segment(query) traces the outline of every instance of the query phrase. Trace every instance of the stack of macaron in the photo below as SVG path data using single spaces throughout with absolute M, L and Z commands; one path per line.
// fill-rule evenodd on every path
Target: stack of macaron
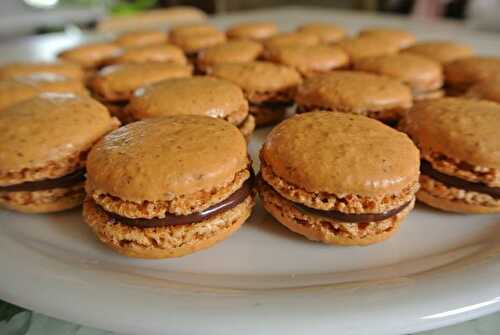
M 258 21 L 231 24 L 225 31 L 206 23 L 177 26 L 168 31 L 156 30 L 128 31 L 109 41 L 83 44 L 60 53 L 58 62 L 13 63 L 0 65 L 0 206 L 20 212 L 41 213 L 62 211 L 83 205 L 84 220 L 101 242 L 123 255 L 142 258 L 166 258 L 183 256 L 216 244 L 235 232 L 251 215 L 257 192 L 265 209 L 282 225 L 311 240 L 340 245 L 366 245 L 382 241 L 393 235 L 418 201 L 441 210 L 464 213 L 500 213 L 500 57 L 474 55 L 470 46 L 450 41 L 417 41 L 413 33 L 390 27 L 369 27 L 350 37 L 342 27 L 330 22 L 312 22 L 298 26 L 294 31 L 280 32 L 274 22 Z M 255 177 L 247 146 L 256 127 L 273 126 L 260 150 L 260 170 Z

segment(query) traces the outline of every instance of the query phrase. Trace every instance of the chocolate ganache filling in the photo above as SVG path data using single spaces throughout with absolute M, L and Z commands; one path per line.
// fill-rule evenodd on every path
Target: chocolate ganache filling
M 464 190 L 487 194 L 496 199 L 500 199 L 500 187 L 491 187 L 485 184 L 481 183 L 476 183 L 467 181 L 457 177 L 448 175 L 435 170 L 429 162 L 422 159 L 420 165 L 422 174 L 427 176 L 448 186 L 449 186 Z
M 0 192 L 28 192 L 46 190 L 56 188 L 62 188 L 72 186 L 84 181 L 85 179 L 85 169 L 79 169 L 69 174 L 58 178 L 52 179 L 48 179 L 37 181 L 25 182 L 20 184 L 5 186 L 0 186 Z
M 221 213 L 231 209 L 243 202 L 246 198 L 252 194 L 253 190 L 254 178 L 253 171 L 250 169 L 251 175 L 238 190 L 233 193 L 227 198 L 220 202 L 202 211 L 186 215 L 178 215 L 167 213 L 164 218 L 153 218 L 149 219 L 143 218 L 129 218 L 110 212 L 106 211 L 101 207 L 102 210 L 122 224 L 144 228 L 163 227 L 173 225 L 181 225 L 197 223 L 211 218 Z
M 250 102 L 250 106 L 260 108 L 279 109 L 283 109 L 288 108 L 294 105 L 294 101 L 265 101 L 258 103 Z

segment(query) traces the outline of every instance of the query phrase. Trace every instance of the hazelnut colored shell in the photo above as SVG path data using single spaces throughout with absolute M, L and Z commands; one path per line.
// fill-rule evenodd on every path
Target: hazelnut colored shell
M 295 45 L 310 46 L 319 44 L 320 40 L 316 34 L 303 32 L 289 32 L 287 33 L 281 33 L 273 36 L 265 40 L 264 43 L 265 48 L 270 48 L 277 47 L 285 45 Z
M 475 56 L 456 60 L 446 64 L 444 68 L 445 79 L 448 84 L 455 86 L 470 85 L 480 81 L 492 79 L 500 75 L 500 57 L 493 57 Z
M 347 112 L 364 114 L 370 111 L 379 111 L 397 108 L 409 108 L 412 104 L 412 97 L 409 88 L 404 85 L 397 80 L 387 77 L 362 72 L 348 71 L 334 71 L 334 72 L 308 78 L 304 82 L 299 88 L 295 98 L 298 104 L 304 106 L 309 106 Z
M 44 93 L 34 98 L 18 104 L 0 112 L 0 170 L 3 172 L 44 167 L 52 161 L 59 161 L 87 150 L 102 136 L 119 125 L 116 119 L 112 118 L 105 107 L 90 97 L 68 94 Z
M 120 128 L 105 136 L 90 152 L 87 162 L 87 181 L 92 188 L 119 198 L 135 202 L 163 200 L 204 190 L 210 190 L 231 183 L 234 179 L 237 172 L 245 169 L 248 163 L 246 140 L 237 128 L 225 121 L 209 117 L 189 115 L 178 115 L 152 119 L 136 122 Z
M 413 109 L 408 112 L 405 119 L 405 130 L 418 144 L 422 151 L 441 153 L 451 158 L 477 166 L 500 169 L 500 137 L 498 133 L 500 128 L 500 105 L 492 102 L 465 99 L 461 98 L 442 98 L 422 102 L 415 105 Z
M 127 110 L 135 119 L 141 119 L 153 117 L 184 114 L 201 115 L 220 118 L 226 118 L 231 114 L 243 111 L 247 114 L 248 108 L 248 104 L 244 97 L 241 89 L 233 83 L 225 80 L 209 77 L 201 77 L 197 77 L 167 80 L 158 83 L 138 90 L 128 105 Z
M 279 31 L 275 23 L 271 22 L 263 21 L 259 21 L 257 22 L 252 22 L 240 23 L 232 26 L 226 31 L 226 35 L 230 38 L 234 39 L 235 38 L 247 39 L 258 40 L 262 40 L 270 37 L 274 35 Z
M 89 85 L 93 92 L 106 101 L 117 101 L 130 99 L 135 89 L 150 84 L 163 80 L 172 78 L 187 77 L 192 75 L 192 69 L 190 66 L 172 63 L 149 62 L 147 63 L 135 63 L 113 65 L 106 67 L 101 70 L 93 77 L 89 80 Z
M 256 60 L 262 52 L 263 48 L 261 44 L 250 40 L 231 40 L 226 43 L 217 45 L 206 49 L 200 52 L 198 56 L 198 64 L 204 67 L 220 63 L 242 63 Z
M 122 47 L 137 47 L 156 44 L 166 43 L 168 39 L 166 33 L 162 31 L 158 30 L 148 30 L 146 31 L 132 31 L 124 33 L 117 37 L 115 43 Z
M 157 62 L 169 62 L 181 64 L 187 64 L 187 60 L 182 50 L 177 46 L 170 44 L 161 44 L 159 45 L 151 45 L 127 49 L 115 58 L 110 61 L 112 63 L 134 63 Z
M 400 193 L 405 187 L 416 182 L 419 175 L 419 152 L 410 139 L 404 134 L 370 118 L 342 113 L 317 111 L 300 115 L 284 121 L 270 132 L 261 151 L 261 157 L 275 174 L 289 183 L 302 188 L 309 192 L 325 192 L 342 197 L 351 194 L 366 196 L 375 196 Z
M 73 63 L 65 62 L 18 62 L 14 63 L 11 63 L 0 66 L 0 79 L 12 78 L 13 77 L 30 75 L 34 73 L 52 73 L 65 76 L 65 77 L 75 79 L 82 79 L 84 75 L 82 68 L 78 65 Z
M 43 92 L 71 92 L 85 95 L 87 92 L 81 81 L 53 73 L 33 73 L 29 75 L 18 76 L 6 79 L 0 80 L 0 111 L 17 103 L 31 98 Z
M 381 56 L 362 59 L 354 63 L 354 69 L 362 71 L 371 72 L 396 78 L 400 80 L 411 87 L 413 91 L 418 92 L 440 89 L 443 84 L 443 77 L 441 64 L 425 57 L 408 53 L 400 53 L 398 54 Z
M 406 51 L 421 55 L 429 58 L 444 64 L 455 60 L 469 57 L 473 55 L 473 50 L 470 46 L 456 42 L 448 41 L 423 41 L 415 44 L 404 50 Z
M 488 100 L 500 103 L 500 74 L 497 78 L 487 81 L 480 82 L 472 86 L 469 90 L 466 95 L 468 97 L 481 99 Z
M 389 28 L 377 27 L 363 29 L 359 34 L 360 36 L 371 37 L 379 38 L 386 41 L 396 46 L 401 49 L 406 48 L 414 44 L 416 40 L 416 38 L 414 34 L 406 31 Z
M 171 40 L 176 40 L 190 35 L 201 34 L 209 33 L 218 31 L 216 27 L 212 25 L 205 23 L 200 23 L 196 24 L 192 24 L 180 25 L 172 28 L 169 33 Z
M 259 62 L 239 63 L 241 64 L 232 63 L 218 64 L 211 68 L 210 74 L 230 81 L 238 85 L 245 91 L 252 92 L 274 92 L 289 89 L 294 87 L 301 83 L 301 77 L 297 71 L 289 67 L 268 62 Z
M 336 25 L 331 23 L 321 22 L 317 22 L 315 23 L 311 23 L 300 26 L 296 31 L 308 33 L 316 35 L 319 39 L 321 43 L 333 43 L 338 41 L 342 39 L 346 36 L 346 31 L 342 28 Z
M 112 43 L 90 43 L 88 44 L 84 44 L 62 52 L 57 56 L 61 59 L 79 64 L 85 68 L 92 68 L 96 67 L 100 65 L 107 60 L 115 56 L 120 53 L 120 47 Z
M 373 37 L 366 36 L 362 37 L 349 38 L 339 41 L 336 45 L 343 49 L 349 56 L 352 63 L 360 59 L 368 57 L 373 57 L 383 55 L 391 54 L 395 53 L 399 51 L 399 47 L 392 43 L 387 43 L 384 39 Z

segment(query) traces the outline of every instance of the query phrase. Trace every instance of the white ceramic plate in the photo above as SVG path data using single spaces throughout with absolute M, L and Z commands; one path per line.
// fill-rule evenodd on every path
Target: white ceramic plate
M 308 241 L 279 225 L 258 204 L 252 217 L 234 237 L 208 250 L 179 259 L 150 261 L 128 259 L 115 254 L 99 243 L 82 221 L 79 210 L 53 215 L 23 215 L 5 211 L 0 211 L 0 298 L 62 319 L 128 334 L 307 334 L 399 334 L 429 329 L 480 316 L 500 309 L 500 216 L 480 216 L 447 214 L 419 205 L 411 214 L 395 237 L 383 243 L 367 247 L 334 247 Z M 294 8 L 216 18 L 215 22 L 222 26 L 238 20 L 273 19 L 286 29 L 308 20 L 332 20 L 354 30 L 364 25 L 383 24 L 403 25 L 423 37 L 453 38 L 471 43 L 480 51 L 491 53 L 500 51 L 500 41 L 497 37 L 460 30 L 455 24 L 429 25 L 390 18 Z M 59 49 L 77 42 L 82 37 L 56 35 L 0 47 L 0 56 L 4 61 L 21 58 L 49 59 Z M 251 144 L 251 151 L 255 160 L 267 130 L 258 130 Z

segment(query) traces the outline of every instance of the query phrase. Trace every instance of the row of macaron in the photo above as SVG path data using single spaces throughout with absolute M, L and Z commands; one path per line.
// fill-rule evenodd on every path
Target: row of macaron
M 120 123 L 103 105 L 88 96 L 56 93 L 44 93 L 36 97 L 18 104 L 0 113 L 0 205 L 11 210 L 34 213 L 55 212 L 83 205 L 84 219 L 102 242 L 124 255 L 145 258 L 164 258 L 182 256 L 213 245 L 236 231 L 250 217 L 255 201 L 254 189 L 258 191 L 264 207 L 280 223 L 312 240 L 341 245 L 365 245 L 382 241 L 393 235 L 413 207 L 416 199 L 442 210 L 461 213 L 500 213 L 500 105 L 493 102 L 460 98 L 443 98 L 421 101 L 405 113 L 398 130 L 365 116 L 333 111 L 310 111 L 288 118 L 271 130 L 260 152 L 260 171 L 255 177 L 243 133 L 228 121 L 202 115 L 176 115 L 151 118 L 119 127 Z

